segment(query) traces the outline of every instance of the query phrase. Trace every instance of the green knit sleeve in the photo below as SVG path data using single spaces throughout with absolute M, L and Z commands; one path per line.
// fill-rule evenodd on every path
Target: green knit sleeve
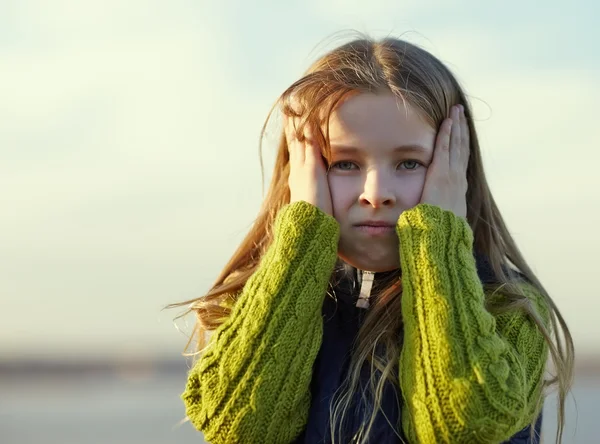
M 321 344 L 323 325 L 321 310 L 328 283 L 336 261 L 339 227 L 334 218 L 305 202 L 297 202 L 282 208 L 276 219 L 273 243 L 263 257 L 257 270 L 247 282 L 228 319 L 214 332 L 207 347 L 190 372 L 185 392 L 182 395 L 188 416 L 196 428 L 204 433 L 205 439 L 213 444 L 238 443 L 289 443 L 300 434 L 306 424 L 310 403 L 310 384 L 313 364 Z
M 473 252 L 473 234 L 465 219 L 435 206 L 421 204 L 401 215 L 397 227 L 400 244 L 400 257 L 403 274 L 402 312 L 405 334 L 399 369 L 401 386 L 405 403 L 402 416 L 402 424 L 410 443 L 498 443 L 508 439 L 531 422 L 537 414 L 548 350 L 544 337 L 531 319 L 519 310 L 494 317 L 485 309 L 484 290 L 478 277 Z M 532 287 L 523 285 L 524 291 L 544 320 L 548 321 L 548 309 L 541 297 Z

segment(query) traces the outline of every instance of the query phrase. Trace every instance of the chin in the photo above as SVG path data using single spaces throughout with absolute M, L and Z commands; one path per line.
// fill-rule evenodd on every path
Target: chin
M 375 272 L 385 272 L 395 270 L 400 267 L 399 260 L 391 258 L 370 258 L 366 255 L 362 255 L 358 257 L 351 255 L 346 255 L 340 252 L 338 255 L 342 260 L 351 266 L 360 270 Z
M 395 270 L 400 268 L 400 262 L 398 242 L 372 242 L 368 243 L 360 242 L 353 242 L 346 239 L 342 238 L 338 246 L 338 256 L 346 263 L 360 270 L 375 272 L 385 272 Z

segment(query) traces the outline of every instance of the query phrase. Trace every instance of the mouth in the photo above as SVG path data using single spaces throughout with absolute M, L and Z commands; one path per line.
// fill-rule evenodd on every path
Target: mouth
M 364 233 L 370 235 L 386 235 L 395 232 L 395 225 L 388 222 L 382 221 L 365 221 L 354 225 L 355 228 Z

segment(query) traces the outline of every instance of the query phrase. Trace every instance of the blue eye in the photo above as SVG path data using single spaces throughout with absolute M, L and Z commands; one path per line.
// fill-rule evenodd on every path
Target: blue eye
M 358 169 L 358 167 L 355 163 L 347 161 L 342 161 L 332 164 L 330 168 L 332 169 L 334 168 L 343 171 L 350 171 L 356 169 Z
M 407 161 L 401 162 L 400 166 L 404 169 L 408 170 L 412 170 L 417 169 L 420 165 L 420 163 L 416 161 L 412 160 Z

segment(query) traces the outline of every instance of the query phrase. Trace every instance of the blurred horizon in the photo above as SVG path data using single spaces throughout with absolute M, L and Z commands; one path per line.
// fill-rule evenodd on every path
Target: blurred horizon
M 104 444 L 108 442 L 116 444 L 135 444 L 196 443 L 203 442 L 202 435 L 193 428 L 191 424 L 182 422 L 185 417 L 185 408 L 180 396 L 185 388 L 187 367 L 182 361 L 172 361 L 166 365 L 151 366 L 124 364 L 112 367 L 104 362 L 101 369 L 82 366 L 78 369 L 55 368 L 51 371 L 37 367 L 21 368 L 19 372 L 6 373 L 0 363 L 0 391 L 3 395 L 3 401 L 0 405 L 0 425 L 3 441 L 9 444 L 24 444 L 44 442 L 51 444 Z M 573 389 L 566 401 L 565 442 L 584 444 L 596 442 L 596 407 L 600 394 L 600 382 L 597 371 L 576 376 Z M 542 442 L 551 442 L 556 430 L 556 408 L 557 402 L 555 390 L 551 390 L 545 401 Z M 34 417 L 36 427 L 29 426 Z

